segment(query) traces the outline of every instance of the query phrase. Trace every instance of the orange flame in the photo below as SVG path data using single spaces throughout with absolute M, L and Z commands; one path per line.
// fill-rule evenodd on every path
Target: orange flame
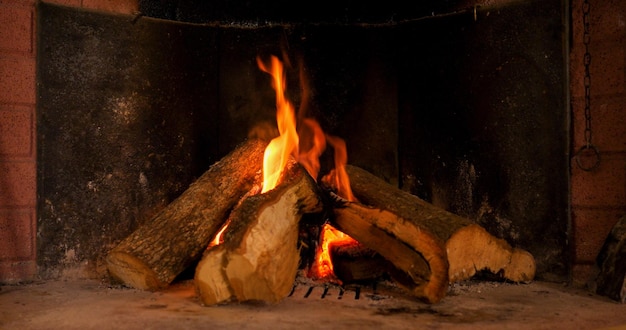
M 306 117 L 303 121 L 305 128 L 305 132 L 310 133 L 304 137 L 301 142 L 307 142 L 310 144 L 307 150 L 301 152 L 298 156 L 298 161 L 315 180 L 320 170 L 319 158 L 326 149 L 326 139 L 323 131 L 317 121 Z
M 348 175 L 344 166 L 347 164 L 347 148 L 344 140 L 338 137 L 328 135 L 326 136 L 327 142 L 334 148 L 334 155 L 335 167 L 324 179 L 329 186 L 336 188 L 338 195 L 350 201 L 357 201 L 353 194 L 351 188 Z
M 272 56 L 268 66 L 257 57 L 257 64 L 261 70 L 271 75 L 273 79 L 272 86 L 276 93 L 276 112 L 279 136 L 273 139 L 265 150 L 263 168 L 263 193 L 275 188 L 290 156 L 297 156 L 298 161 L 315 180 L 320 172 L 319 158 L 325 150 L 328 142 L 334 149 L 335 168 L 324 179 L 330 186 L 335 188 L 340 196 L 351 201 L 355 200 L 351 190 L 348 176 L 345 170 L 347 159 L 346 145 L 344 140 L 324 133 L 317 121 L 309 118 L 302 119 L 302 133 L 304 137 L 301 141 L 297 131 L 294 107 L 285 97 L 286 81 L 282 63 L 277 57 Z M 327 224 L 323 226 L 320 238 L 321 242 L 314 265 L 311 270 L 315 277 L 325 279 L 335 279 L 330 253 L 330 245 L 340 242 L 348 242 L 356 240 Z
M 299 138 L 296 132 L 296 125 L 295 112 L 293 106 L 285 97 L 286 80 L 282 64 L 277 57 L 272 56 L 268 67 L 257 56 L 257 63 L 260 69 L 265 72 L 270 74 L 273 78 L 272 86 L 276 93 L 276 113 L 279 136 L 271 140 L 265 151 L 263 166 L 263 184 L 262 193 L 266 192 L 276 187 L 281 174 L 287 163 L 289 156 L 297 154 L 298 150 Z
M 316 255 L 316 259 L 312 268 L 311 273 L 312 277 L 331 280 L 338 280 L 334 274 L 334 270 L 330 253 L 330 246 L 336 244 L 346 244 L 352 242 L 356 243 L 356 240 L 328 224 L 324 224 L 320 236 L 321 243 Z M 326 141 L 333 147 L 334 151 L 335 168 L 321 180 L 328 185 L 336 189 L 338 195 L 350 201 L 356 201 L 351 189 L 348 176 L 344 166 L 347 164 L 347 148 L 344 140 L 334 136 L 326 135 Z
M 212 241 L 209 244 L 207 248 L 208 249 L 214 246 L 216 246 L 222 243 L 223 241 L 223 237 L 224 233 L 228 226 L 230 222 L 230 219 L 223 224 L 221 228 L 214 237 Z
M 311 269 L 311 274 L 313 278 L 322 279 L 337 280 L 334 274 L 334 268 L 332 263 L 332 259 L 330 255 L 330 245 L 347 243 L 352 242 L 356 242 L 352 237 L 338 230 L 329 224 L 324 224 L 321 232 L 320 239 L 321 243 L 316 255 L 316 259 L 312 268 Z

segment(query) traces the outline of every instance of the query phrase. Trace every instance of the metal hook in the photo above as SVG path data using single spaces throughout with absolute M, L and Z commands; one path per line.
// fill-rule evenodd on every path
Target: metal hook
M 595 146 L 591 144 L 587 144 L 582 146 L 575 155 L 574 157 L 579 168 L 584 171 L 592 171 L 598 167 L 600 163 L 600 158 L 601 160 L 599 149 Z M 592 166 L 584 166 L 580 158 L 582 154 L 589 150 L 593 152 L 594 162 L 590 165 Z

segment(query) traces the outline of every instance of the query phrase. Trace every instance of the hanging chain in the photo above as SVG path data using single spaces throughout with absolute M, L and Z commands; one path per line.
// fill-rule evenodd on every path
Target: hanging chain
M 584 70 L 584 103 L 585 126 L 584 135 L 585 143 L 579 150 L 575 156 L 577 164 L 582 170 L 591 171 L 598 167 L 600 160 L 600 154 L 598 149 L 592 143 L 591 112 L 591 77 L 590 73 L 591 55 L 589 51 L 590 41 L 590 5 L 589 0 L 583 0 L 582 9 L 583 17 L 583 43 L 585 51 L 583 58 Z M 593 159 L 590 164 L 583 164 L 581 157 L 585 154 Z
M 590 73 L 591 55 L 589 51 L 590 37 L 590 24 L 589 20 L 590 8 L 590 4 L 588 0 L 584 0 L 582 8 L 583 16 L 583 43 L 585 50 L 583 59 L 584 69 L 584 99 L 585 129 L 584 133 L 585 143 L 587 147 L 591 145 L 592 140 L 591 119 L 591 109 L 590 105 L 591 95 L 590 93 L 591 89 L 591 80 Z

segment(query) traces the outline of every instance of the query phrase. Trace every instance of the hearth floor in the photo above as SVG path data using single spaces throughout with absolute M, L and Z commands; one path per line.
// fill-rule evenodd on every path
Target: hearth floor
M 234 303 L 210 307 L 202 306 L 196 296 L 192 280 L 175 283 L 169 289 L 158 292 L 148 292 L 116 286 L 95 280 L 72 280 L 46 281 L 20 285 L 5 285 L 0 288 L 0 329 L 265 329 L 529 329 L 626 329 L 626 306 L 604 297 L 556 283 L 538 281 L 522 285 L 480 281 L 470 281 L 453 285 L 448 294 L 440 303 L 430 305 L 408 297 L 392 283 L 381 283 L 376 286 L 347 286 L 344 291 L 339 287 L 299 282 L 290 296 L 276 304 L 250 303 Z

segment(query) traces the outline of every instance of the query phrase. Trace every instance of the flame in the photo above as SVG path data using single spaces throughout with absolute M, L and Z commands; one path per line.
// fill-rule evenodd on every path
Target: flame
M 207 248 L 208 249 L 214 246 L 216 246 L 222 243 L 223 241 L 223 237 L 224 233 L 228 226 L 230 222 L 230 219 L 228 219 L 222 226 L 221 228 L 214 237 L 212 241 L 209 244 Z
M 355 239 L 326 223 L 322 228 L 320 235 L 320 239 L 321 243 L 316 254 L 316 259 L 311 269 L 311 273 L 312 277 L 322 279 L 334 280 L 338 281 L 334 273 L 332 261 L 330 254 L 330 246 L 335 244 L 356 243 Z M 332 146 L 334 150 L 334 154 L 335 168 L 322 179 L 325 184 L 336 189 L 338 195 L 350 201 L 356 201 L 351 189 L 349 178 L 345 169 L 347 162 L 347 149 L 344 139 L 330 135 L 326 135 L 325 137 L 328 144 Z
M 320 239 L 321 243 L 316 255 L 315 263 L 311 269 L 312 277 L 319 279 L 325 279 L 336 280 L 334 273 L 334 269 L 330 253 L 330 249 L 331 245 L 347 243 L 352 242 L 356 242 L 353 238 L 335 228 L 329 224 L 324 224 L 321 231 Z
M 309 118 L 302 119 L 300 132 L 296 130 L 296 119 L 294 107 L 285 97 L 286 79 L 282 62 L 273 55 L 267 65 L 257 57 L 257 63 L 260 69 L 273 77 L 272 84 L 276 94 L 276 117 L 279 135 L 270 142 L 265 151 L 263 165 L 263 185 L 262 194 L 276 187 L 281 174 L 290 156 L 295 156 L 300 164 L 306 169 L 313 179 L 317 179 L 320 169 L 319 158 L 326 149 L 327 143 L 334 148 L 335 169 L 323 178 L 328 185 L 335 188 L 340 196 L 350 201 L 356 200 L 351 190 L 348 176 L 345 169 L 347 162 L 347 148 L 344 140 L 338 137 L 325 134 L 316 120 Z M 315 277 L 325 279 L 335 279 L 330 252 L 330 248 L 332 244 L 355 241 L 354 239 L 326 223 L 322 229 L 320 237 L 321 244 L 317 252 L 317 256 L 311 271 Z M 298 133 L 302 134 L 302 141 Z
M 298 153 L 299 138 L 296 129 L 296 121 L 294 106 L 285 98 L 286 79 L 281 61 L 273 55 L 268 66 L 257 57 L 257 63 L 260 69 L 273 77 L 272 86 L 276 93 L 276 116 L 279 136 L 271 140 L 266 149 L 264 154 L 263 169 L 263 184 L 262 193 L 266 192 L 276 187 L 281 174 L 287 163 L 290 155 L 294 155 Z
M 348 175 L 344 166 L 347 164 L 347 150 L 345 141 L 338 137 L 327 135 L 326 138 L 327 142 L 334 148 L 334 157 L 335 167 L 324 179 L 327 184 L 337 190 L 338 195 L 350 201 L 357 201 L 353 194 L 351 188 Z
M 300 132 L 303 137 L 302 142 L 308 143 L 306 151 L 302 151 L 298 156 L 298 162 L 305 168 L 312 178 L 316 179 L 320 169 L 319 158 L 326 149 L 326 137 L 318 122 L 310 118 L 305 118 L 303 121 L 304 131 Z

